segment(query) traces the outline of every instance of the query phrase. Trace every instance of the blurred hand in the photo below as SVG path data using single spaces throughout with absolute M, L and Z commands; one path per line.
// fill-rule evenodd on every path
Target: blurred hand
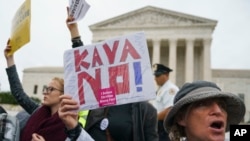
M 7 43 L 6 48 L 4 50 L 4 55 L 6 59 L 7 63 L 7 65 L 8 67 L 14 65 L 14 55 L 8 55 L 11 51 L 12 48 L 11 47 L 9 44 L 10 42 L 10 38 Z
M 4 54 L 6 59 L 7 59 L 11 56 L 12 56 L 14 55 L 9 55 L 8 57 L 8 53 L 11 52 L 11 46 L 9 45 L 10 41 L 10 39 L 8 39 L 6 47 L 4 50 Z
M 73 100 L 71 96 L 69 95 L 64 94 L 59 97 L 60 99 L 60 104 L 58 112 L 59 116 L 64 123 L 66 127 L 68 130 L 72 129 L 76 127 L 78 123 L 78 112 L 77 110 L 79 109 L 79 105 L 78 105 L 77 101 Z
M 66 24 L 70 32 L 75 32 L 73 31 L 77 29 L 78 31 L 78 27 L 77 23 L 73 23 L 69 24 L 68 22 L 70 22 L 74 21 L 74 19 L 72 15 L 69 15 L 69 7 L 67 7 L 67 16 L 68 16 L 66 20 Z
M 32 140 L 30 141 L 45 141 L 45 139 L 40 135 L 36 133 L 33 133 L 32 136 Z

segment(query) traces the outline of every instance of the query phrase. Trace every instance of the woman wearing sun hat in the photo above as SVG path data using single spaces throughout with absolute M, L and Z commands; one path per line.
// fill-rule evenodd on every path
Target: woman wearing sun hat
M 203 141 L 208 140 L 225 141 L 225 132 L 229 131 L 229 126 L 233 124 L 239 124 L 244 117 L 245 113 L 245 106 L 243 102 L 237 95 L 227 92 L 221 91 L 219 87 L 213 82 L 201 81 L 194 81 L 196 82 L 188 83 L 184 84 L 180 91 L 176 95 L 174 100 L 174 104 L 168 114 L 165 118 L 164 123 L 164 129 L 168 132 L 170 137 L 172 141 L 180 141 L 180 139 L 184 137 L 188 141 L 198 140 Z

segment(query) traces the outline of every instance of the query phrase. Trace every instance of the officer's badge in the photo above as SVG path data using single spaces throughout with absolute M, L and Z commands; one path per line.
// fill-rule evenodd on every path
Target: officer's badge
M 169 88 L 169 93 L 170 95 L 174 95 L 176 93 L 175 89 L 171 88 L 170 90 Z

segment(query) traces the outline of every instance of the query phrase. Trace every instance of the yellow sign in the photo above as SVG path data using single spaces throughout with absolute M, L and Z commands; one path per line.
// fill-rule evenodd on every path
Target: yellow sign
M 12 21 L 11 34 L 10 40 L 11 52 L 8 54 L 10 55 L 14 53 L 17 50 L 30 41 L 30 30 L 31 12 L 31 0 L 25 0 L 25 1 L 17 11 Z

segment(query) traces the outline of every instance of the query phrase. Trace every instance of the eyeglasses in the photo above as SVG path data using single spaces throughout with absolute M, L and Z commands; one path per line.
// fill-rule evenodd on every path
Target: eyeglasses
M 63 90 L 59 90 L 59 89 L 53 87 L 49 87 L 45 86 L 43 89 L 43 94 L 49 94 L 53 91 L 56 90 L 62 92 L 63 92 Z

